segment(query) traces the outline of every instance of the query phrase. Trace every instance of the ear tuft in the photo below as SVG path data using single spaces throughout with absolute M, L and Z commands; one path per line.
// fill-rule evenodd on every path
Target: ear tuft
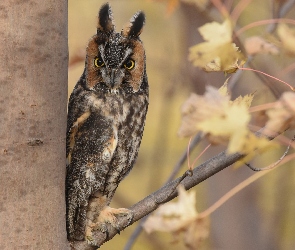
M 137 37 L 141 34 L 143 27 L 145 23 L 145 14 L 141 11 L 139 11 L 132 17 L 129 24 L 122 30 L 122 34 L 123 36 L 132 38 L 133 37 Z
M 108 2 L 101 7 L 101 8 L 98 15 L 98 19 L 97 32 L 101 31 L 99 32 L 111 33 L 114 31 L 114 27 L 113 20 L 112 11 L 110 6 Z

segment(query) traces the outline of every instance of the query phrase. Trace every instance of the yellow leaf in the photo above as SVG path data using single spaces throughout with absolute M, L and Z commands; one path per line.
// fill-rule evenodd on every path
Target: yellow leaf
M 182 108 L 182 122 L 179 131 L 179 135 L 184 136 L 191 136 L 197 132 L 202 132 L 207 136 L 211 143 L 218 144 L 228 144 L 227 152 L 230 154 L 237 152 L 244 154 L 248 154 L 252 153 L 256 150 L 261 150 L 269 147 L 268 139 L 257 137 L 247 128 L 251 118 L 248 110 L 253 99 L 253 94 L 250 94 L 243 97 L 241 96 L 232 101 L 231 102 L 228 94 L 227 83 L 226 81 L 225 83 L 219 90 L 214 87 L 208 86 L 204 95 L 202 96 L 192 94 L 188 100 L 184 104 Z
M 287 52 L 293 55 L 295 55 L 295 29 L 293 28 L 291 28 L 287 25 L 283 23 L 279 23 L 281 24 L 278 24 L 277 32 L 280 39 L 283 45 L 283 46 Z
M 200 33 L 206 42 L 201 43 L 194 46 L 190 48 L 189 60 L 193 61 L 193 65 L 200 67 L 209 72 L 214 71 L 223 71 L 229 73 L 234 72 L 238 67 L 240 61 L 244 61 L 245 59 L 244 55 L 239 51 L 237 46 L 232 42 L 232 25 L 229 19 L 227 19 L 221 24 L 216 22 L 208 23 L 202 26 L 198 29 Z
M 226 19 L 222 24 L 215 22 L 207 23 L 198 29 L 200 33 L 204 39 L 205 40 L 209 42 L 216 43 L 230 43 L 232 40 L 232 25 L 230 20 Z M 218 41 L 216 41 L 217 36 L 218 37 Z
M 244 97 L 240 96 L 230 103 L 236 104 L 234 105 L 245 104 L 248 108 L 250 107 L 254 96 L 253 94 L 248 94 L 250 95 L 245 95 Z
M 269 141 L 267 138 L 263 137 L 258 137 L 254 134 L 252 133 L 248 133 L 247 138 L 247 142 L 248 143 L 244 144 L 243 152 L 247 152 L 247 155 L 241 160 L 236 162 L 234 165 L 235 168 L 239 167 L 250 161 L 255 155 L 264 153 L 265 152 L 269 150 L 274 150 L 279 147 L 279 145 L 273 141 Z
M 268 149 L 269 149 L 274 147 L 278 145 L 275 142 L 271 141 L 264 137 L 258 137 L 254 134 L 253 133 L 249 133 L 247 138 L 248 142 L 245 146 L 244 150 L 245 152 L 256 153 L 262 153 Z
M 228 153 L 241 152 L 243 148 L 248 131 L 247 126 L 250 120 L 250 116 L 248 112 L 248 108 L 244 105 L 229 105 L 229 102 L 228 105 L 224 105 L 225 109 L 221 112 L 217 114 L 210 114 L 211 117 L 206 119 L 202 121 L 197 124 L 197 129 L 214 136 L 220 137 L 221 136 L 225 139 L 224 143 L 229 142 L 228 149 L 227 148 Z
M 223 85 L 223 86 L 220 87 L 219 90 L 218 90 L 221 95 L 226 96 L 230 96 L 228 88 L 228 84 L 229 78 L 227 78 Z

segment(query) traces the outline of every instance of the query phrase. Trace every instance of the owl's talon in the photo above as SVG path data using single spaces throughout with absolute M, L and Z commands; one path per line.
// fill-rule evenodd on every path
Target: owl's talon
M 95 246 L 98 248 L 100 247 L 96 241 L 91 237 L 93 236 L 88 236 L 90 235 L 86 236 L 86 241 L 88 245 Z
M 103 233 L 107 233 L 108 232 L 107 225 L 104 223 L 103 223 L 99 225 L 99 230 Z
M 127 222 L 124 226 L 123 229 L 129 226 L 131 223 L 134 215 L 132 210 L 128 210 L 128 212 L 123 216 L 126 216 Z
M 106 234 L 106 238 L 108 241 L 109 237 L 109 233 L 107 229 L 104 233 Z

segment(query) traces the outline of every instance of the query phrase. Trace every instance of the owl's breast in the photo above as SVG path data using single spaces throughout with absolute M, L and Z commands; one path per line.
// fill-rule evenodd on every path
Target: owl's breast
M 73 163 L 76 167 L 74 168 L 78 171 L 77 176 L 82 174 L 92 190 L 100 192 L 110 197 L 120 182 L 132 168 L 137 156 L 142 136 L 147 108 L 148 102 L 147 95 L 135 95 L 125 96 L 116 94 L 105 95 L 100 98 L 93 94 L 85 96 L 86 106 L 89 107 L 89 113 L 85 122 L 80 126 L 75 138 L 75 146 L 73 150 Z M 83 157 L 77 154 L 83 151 Z
M 124 96 L 123 94 L 115 93 L 111 93 L 100 98 L 93 94 L 87 97 L 89 105 L 93 110 L 90 112 L 97 112 L 107 119 L 112 121 L 115 126 L 128 125 L 124 123 L 138 117 L 141 112 L 145 113 L 148 102 L 147 96 L 141 95 L 132 95 Z

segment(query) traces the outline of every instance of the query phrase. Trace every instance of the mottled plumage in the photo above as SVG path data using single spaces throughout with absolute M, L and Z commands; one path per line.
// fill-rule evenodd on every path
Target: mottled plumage
M 144 14 L 140 12 L 136 13 L 121 33 L 115 33 L 110 6 L 106 3 L 99 11 L 97 30 L 97 34 L 90 39 L 87 50 L 84 72 L 75 87 L 70 97 L 68 109 L 67 142 L 67 166 L 66 189 L 67 221 L 67 232 L 69 241 L 87 240 L 89 244 L 96 245 L 92 237 L 92 230 L 106 231 L 106 222 L 117 228 L 116 216 L 124 215 L 131 219 L 132 215 L 128 209 L 114 209 L 108 207 L 117 187 L 121 181 L 131 170 L 136 160 L 143 132 L 148 105 L 148 84 L 146 72 L 144 48 L 139 38 L 145 19 Z

